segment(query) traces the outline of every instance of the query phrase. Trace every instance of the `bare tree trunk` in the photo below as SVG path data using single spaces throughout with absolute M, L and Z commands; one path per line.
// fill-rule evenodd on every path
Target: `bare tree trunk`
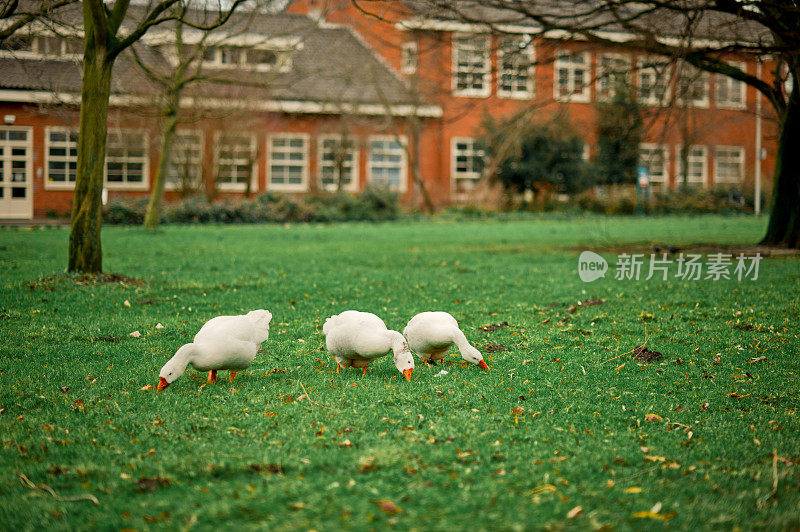
M 420 121 L 415 112 L 409 119 L 411 136 L 410 140 L 409 153 L 411 157 L 411 161 L 410 167 L 412 175 L 412 179 L 420 193 L 425 210 L 429 214 L 435 213 L 435 206 L 431 198 L 421 174 L 420 151 L 421 147 L 420 130 Z
M 94 44 L 87 34 L 87 41 L 83 67 L 77 172 L 71 215 L 71 229 L 69 243 L 68 271 L 73 272 L 100 273 L 102 269 L 101 229 L 102 223 L 102 211 L 101 198 L 104 175 L 107 129 L 107 118 L 113 60 L 109 59 L 105 49 Z
M 782 121 L 774 176 L 771 211 L 767 230 L 761 244 L 794 248 L 800 247 L 800 151 L 797 147 L 800 142 L 800 81 L 797 77 L 800 73 L 800 69 L 794 68 L 793 88 Z
M 162 134 L 161 149 L 158 167 L 144 220 L 144 228 L 152 230 L 158 229 L 162 208 L 164 188 L 171 160 L 172 153 L 172 149 L 175 139 L 178 122 L 177 102 L 171 102 L 165 111 L 165 120 Z

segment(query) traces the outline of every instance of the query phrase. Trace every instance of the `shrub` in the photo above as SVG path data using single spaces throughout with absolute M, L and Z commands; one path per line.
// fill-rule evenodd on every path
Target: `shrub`
M 187 198 L 165 206 L 160 221 L 169 223 L 258 223 L 368 221 L 378 221 L 396 219 L 400 214 L 397 194 L 384 189 L 368 188 L 360 195 L 337 193 L 324 193 L 312 196 L 297 196 L 268 192 L 251 199 L 236 200 L 230 199 L 209 203 L 201 196 Z M 129 199 L 115 198 L 104 209 L 104 222 L 112 224 L 142 224 L 146 210 L 148 198 Z

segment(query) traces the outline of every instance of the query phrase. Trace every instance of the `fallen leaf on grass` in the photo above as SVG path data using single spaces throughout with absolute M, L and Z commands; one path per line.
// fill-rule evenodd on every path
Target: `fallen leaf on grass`
M 581 506 L 576 506 L 567 513 L 567 518 L 572 519 L 573 519 L 581 514 L 583 510 Z
M 640 487 L 628 487 L 630 488 L 626 488 L 625 491 L 627 493 L 637 494 L 642 492 L 642 488 Z
M 511 410 L 511 413 L 517 416 L 523 415 L 524 414 L 524 410 L 522 407 L 518 406 Z
M 387 515 L 394 515 L 403 511 L 403 510 L 391 501 L 389 500 L 374 500 L 376 501 L 370 501 L 379 506 L 380 509 Z
M 657 462 L 665 462 L 667 461 L 665 457 L 661 456 L 654 456 L 648 455 L 644 457 L 646 461 Z
M 748 362 L 753 363 L 761 361 L 766 359 L 766 356 L 759 356 L 761 357 L 750 358 L 748 361 Z
M 749 396 L 752 394 L 741 395 L 735 392 L 733 392 L 727 394 L 727 397 L 735 399 L 741 399 Z
M 132 338 L 137 338 L 141 337 L 141 333 L 137 330 L 129 334 L 129 336 L 134 337 Z
M 305 508 L 306 507 L 305 503 L 300 502 L 296 502 L 290 505 L 293 510 L 300 510 Z
M 661 520 L 668 520 L 675 516 L 677 512 L 672 512 L 664 514 L 659 513 L 655 513 L 649 510 L 645 511 L 637 512 L 632 515 L 633 518 L 645 518 Z
M 153 389 L 154 388 L 152 385 L 148 384 L 140 388 L 140 390 L 145 391 L 149 391 Z
M 129 307 L 130 308 L 131 306 L 131 302 L 130 304 L 129 300 L 125 300 L 123 304 L 125 307 Z
M 158 324 L 154 327 L 157 329 L 162 329 L 165 327 L 160 323 L 156 323 Z
M 365 472 L 374 471 L 378 469 L 377 465 L 375 465 L 375 458 L 371 456 L 366 457 L 362 457 L 359 461 L 359 468 L 360 472 L 365 473 Z
M 645 421 L 663 421 L 662 417 L 656 414 L 651 413 L 645 415 Z

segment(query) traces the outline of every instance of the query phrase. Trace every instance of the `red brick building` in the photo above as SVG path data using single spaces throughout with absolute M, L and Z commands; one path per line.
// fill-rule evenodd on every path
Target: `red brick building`
M 348 0 L 304 0 L 291 3 L 286 13 L 251 18 L 246 29 L 231 32 L 202 54 L 209 71 L 228 74 L 227 83 L 208 83 L 185 99 L 183 122 L 167 187 L 168 200 L 188 185 L 211 196 L 277 191 L 297 194 L 336 186 L 341 176 L 342 190 L 359 191 L 370 184 L 387 185 L 401 192 L 405 203 L 416 203 L 419 197 L 414 175 L 421 179 L 436 206 L 466 198 L 480 176 L 480 151 L 476 145 L 485 115 L 501 118 L 533 108 L 532 120 L 545 120 L 556 112 L 564 113 L 585 141 L 587 159 L 595 149 L 596 102 L 608 97 L 614 76 L 625 75 L 636 89 L 648 117 L 647 135 L 640 152 L 656 187 L 674 186 L 683 174 L 679 161 L 684 138 L 689 140 L 687 179 L 698 186 L 751 187 L 758 166 L 764 178 L 771 175 L 775 153 L 774 122 L 760 116 L 756 90 L 726 78 L 693 72 L 685 87 L 672 70 L 659 67 L 658 62 L 624 49 L 599 49 L 586 42 L 541 38 L 526 25 L 504 27 L 503 37 L 488 34 L 479 26 L 429 16 L 411 9 L 408 2 L 378 2 L 380 18 L 365 15 Z M 33 26 L 0 48 L 0 218 L 25 218 L 69 211 L 75 177 L 81 48 L 78 37 Z M 156 111 L 157 92 L 130 58 L 122 57 L 115 68 L 106 165 L 107 196 L 148 194 L 157 166 L 160 124 Z M 167 68 L 174 63 L 170 28 L 156 27 L 144 39 L 141 55 L 152 64 Z M 766 67 L 750 57 L 731 57 L 753 72 Z M 345 149 L 344 160 L 334 164 L 334 153 Z M 679 102 L 674 96 L 680 87 L 686 96 Z M 756 157 L 759 145 L 767 157 Z
M 756 172 L 760 170 L 764 190 L 769 190 L 776 149 L 776 122 L 768 105 L 754 88 L 726 77 L 698 72 L 686 64 L 667 64 L 666 60 L 633 52 L 623 46 L 605 47 L 555 34 L 543 34 L 539 28 L 488 9 L 488 17 L 496 17 L 492 33 L 483 25 L 462 22 L 440 11 L 431 12 L 426 2 L 390 2 L 360 3 L 358 8 L 350 0 L 296 0 L 288 9 L 308 13 L 354 28 L 395 70 L 403 74 L 412 86 L 418 88 L 420 99 L 443 109 L 436 133 L 437 142 L 442 148 L 436 159 L 422 163 L 426 180 L 437 184 L 437 196 L 449 189 L 451 199 L 462 190 L 468 190 L 478 176 L 469 163 L 475 152 L 474 139 L 481 135 L 484 116 L 506 117 L 535 106 L 534 119 L 547 119 L 556 112 L 565 113 L 586 143 L 586 158 L 591 158 L 595 152 L 597 103 L 609 99 L 615 79 L 624 76 L 635 91 L 643 108 L 647 130 L 641 148 L 642 163 L 648 166 L 654 187 L 675 187 L 684 175 L 680 159 L 682 144 L 689 144 L 687 182 L 701 187 L 732 186 L 752 190 Z M 725 59 L 742 65 L 752 75 L 775 67 L 769 61 L 760 65 L 757 56 L 730 56 Z M 487 13 L 475 13 L 475 20 L 486 20 Z M 621 33 L 614 37 L 622 42 L 631 36 Z

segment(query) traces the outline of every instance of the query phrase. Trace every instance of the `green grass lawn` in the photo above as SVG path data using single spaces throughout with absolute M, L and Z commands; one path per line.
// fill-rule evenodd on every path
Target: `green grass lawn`
M 676 245 L 745 245 L 757 241 L 766 222 L 748 217 L 581 218 L 335 225 L 168 227 L 153 235 L 136 228 L 108 227 L 103 234 L 105 270 L 137 279 L 142 283 L 96 283 L 65 277 L 67 230 L 0 230 L 0 323 L 3 339 L 0 357 L 0 529 L 212 529 L 220 526 L 280 530 L 478 529 L 585 528 L 799 528 L 800 522 L 799 328 L 800 262 L 796 256 L 764 259 L 757 281 L 616 281 L 612 272 L 592 284 L 579 281 L 576 262 L 581 249 L 598 249 L 611 263 L 622 249 L 649 254 L 653 243 Z M 335 374 L 335 363 L 325 351 L 321 327 L 326 317 L 347 309 L 375 312 L 397 331 L 418 311 L 443 309 L 456 316 L 470 341 L 485 352 L 491 372 L 463 366 L 454 349 L 446 359 L 444 377 L 420 364 L 406 383 L 387 356 L 373 364 L 365 377 L 354 369 Z M 211 317 L 267 307 L 274 315 L 270 337 L 251 368 L 229 385 L 226 372 L 217 384 L 203 387 L 203 376 L 192 370 L 159 395 L 142 387 L 157 384 L 159 368 Z M 647 339 L 647 347 L 665 355 L 659 363 L 637 363 L 628 352 Z M 569 307 L 587 299 L 603 299 L 603 305 Z M 504 322 L 509 326 L 485 333 L 479 327 Z M 91 493 L 99 503 L 69 499 Z

